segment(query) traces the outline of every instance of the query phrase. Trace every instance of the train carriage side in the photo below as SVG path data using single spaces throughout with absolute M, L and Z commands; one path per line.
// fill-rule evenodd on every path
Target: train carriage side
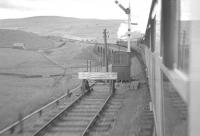
M 200 2 L 193 0 L 153 0 L 149 16 L 148 22 L 144 39 L 145 43 L 144 44 L 140 44 L 138 50 L 142 55 L 147 68 L 147 74 L 153 107 L 155 123 L 155 135 L 164 136 L 198 136 L 200 132 L 199 122 L 200 124 L 200 107 L 199 109 L 200 101 L 199 99 L 200 93 L 197 88 L 200 88 L 200 65 L 199 61 L 200 53 L 200 40 L 198 36 L 200 33 L 200 16 L 198 10 Z

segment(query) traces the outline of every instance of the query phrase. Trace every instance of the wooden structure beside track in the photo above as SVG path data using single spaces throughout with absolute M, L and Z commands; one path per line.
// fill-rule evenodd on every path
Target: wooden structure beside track
M 130 53 L 122 51 L 115 51 L 112 56 L 112 72 L 116 72 L 118 75 L 117 81 L 118 80 L 125 80 L 123 81 L 127 80 L 126 81 L 130 80 L 130 60 L 131 56 L 130 58 Z

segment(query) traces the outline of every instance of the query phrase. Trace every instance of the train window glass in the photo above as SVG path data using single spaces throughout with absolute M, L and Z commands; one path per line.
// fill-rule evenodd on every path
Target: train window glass
M 187 113 L 188 115 L 188 109 L 187 105 L 183 100 L 168 78 L 166 76 L 163 72 L 162 74 L 162 80 L 163 88 L 162 92 L 163 108 L 163 117 L 164 135 L 175 136 L 187 136 L 187 132 L 188 132 L 187 128 L 188 122 L 188 118 Z
M 187 18 L 189 12 L 187 8 L 188 6 L 186 5 L 187 1 L 188 0 L 182 0 L 180 4 L 180 9 L 179 26 L 179 39 L 178 43 L 177 64 L 177 68 L 182 71 L 186 73 L 188 73 L 189 69 L 189 60 L 190 56 L 189 52 L 190 46 L 190 32 L 189 34 L 190 29 L 190 25 L 191 21 Z

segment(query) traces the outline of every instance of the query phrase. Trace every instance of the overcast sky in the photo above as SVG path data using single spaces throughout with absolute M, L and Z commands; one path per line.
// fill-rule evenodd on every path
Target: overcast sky
M 17 18 L 35 16 L 45 16 L 49 15 L 70 17 L 85 18 L 109 19 L 127 19 L 127 15 L 113 2 L 116 0 L 0 0 L 0 19 L 13 18 Z M 149 10 L 151 3 L 152 0 L 131 0 L 132 16 L 132 22 L 137 22 L 139 26 L 134 26 L 133 29 L 138 30 L 144 31 L 147 22 Z M 126 7 L 128 7 L 129 0 L 119 0 L 119 2 L 123 4 Z

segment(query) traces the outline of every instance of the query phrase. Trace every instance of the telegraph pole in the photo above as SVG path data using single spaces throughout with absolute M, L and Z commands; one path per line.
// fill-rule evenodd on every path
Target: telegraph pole
M 88 61 L 90 60 L 87 60 L 87 73 L 88 71 Z
M 90 61 L 90 72 L 92 72 L 92 61 L 90 59 L 89 63 Z
M 104 37 L 105 51 L 105 60 L 106 72 L 108 72 L 108 53 L 107 49 L 108 51 L 107 38 L 107 30 L 105 28 L 103 32 Z

